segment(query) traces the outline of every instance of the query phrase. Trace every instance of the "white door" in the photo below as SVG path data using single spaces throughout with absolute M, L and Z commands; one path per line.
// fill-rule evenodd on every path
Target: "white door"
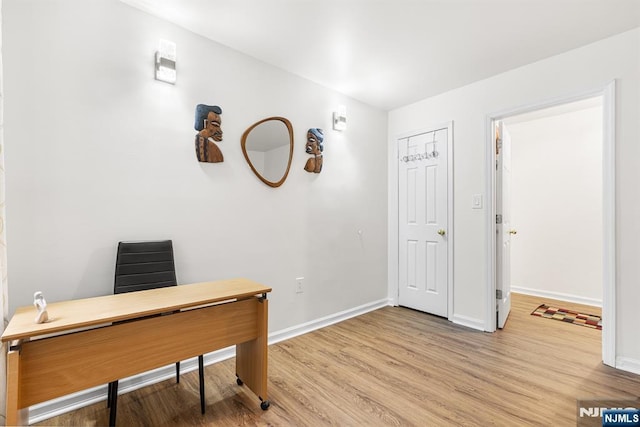
M 398 139 L 399 168 L 399 305 L 446 317 L 448 313 L 448 197 L 448 129 L 446 128 Z
M 496 269 L 496 290 L 497 328 L 504 328 L 511 306 L 510 239 L 512 231 L 510 209 L 511 201 L 510 197 L 511 185 L 511 139 L 505 126 L 500 121 L 496 126 L 497 161 L 496 166 L 496 239 L 496 258 L 497 262 Z

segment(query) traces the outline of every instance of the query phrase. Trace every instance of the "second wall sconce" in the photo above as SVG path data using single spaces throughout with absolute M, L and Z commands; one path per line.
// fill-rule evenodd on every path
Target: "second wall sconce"
M 176 68 L 176 43 L 169 41 L 160 39 L 159 49 L 155 55 L 155 79 L 161 81 L 166 82 L 171 84 L 175 84 L 177 75 Z
M 344 105 L 339 105 L 337 111 L 333 113 L 333 129 L 338 131 L 342 131 L 346 129 L 347 125 L 346 108 Z

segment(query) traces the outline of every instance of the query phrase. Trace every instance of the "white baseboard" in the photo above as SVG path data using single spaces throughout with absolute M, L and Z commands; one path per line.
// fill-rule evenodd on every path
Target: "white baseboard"
M 472 318 L 467 316 L 454 314 L 449 320 L 456 324 L 478 330 L 483 331 L 485 330 L 485 323 L 483 319 L 478 319 Z
M 29 412 L 29 425 L 99 402 L 105 402 L 105 413 L 108 411 L 106 405 L 107 384 L 85 390 L 31 406 Z M 390 299 L 383 299 L 346 310 L 289 328 L 269 334 L 269 345 L 274 344 L 360 315 L 390 305 Z M 149 385 L 175 377 L 175 365 L 174 364 L 119 380 L 118 388 L 120 395 Z M 235 345 L 206 354 L 204 358 L 204 365 L 210 365 L 231 358 L 235 356 Z M 181 374 L 198 369 L 197 357 L 181 361 Z
M 602 307 L 602 299 L 597 299 L 550 291 L 546 291 L 515 286 L 511 286 L 511 291 L 516 293 L 553 299 L 598 307 Z
M 390 299 L 382 299 L 373 302 L 327 316 L 299 325 L 275 332 L 269 335 L 269 344 L 273 344 L 328 326 L 366 313 L 392 304 Z
M 636 374 L 640 375 L 640 360 L 633 359 L 624 357 L 616 357 L 616 368 L 622 370 Z

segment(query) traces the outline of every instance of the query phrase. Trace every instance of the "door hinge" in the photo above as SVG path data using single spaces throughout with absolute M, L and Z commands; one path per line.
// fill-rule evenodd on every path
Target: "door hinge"
M 497 289 L 496 292 L 496 299 L 501 300 L 503 298 L 502 294 L 503 294 L 502 290 Z
M 502 214 L 497 214 L 496 217 L 496 224 L 502 224 L 503 220 L 503 218 Z

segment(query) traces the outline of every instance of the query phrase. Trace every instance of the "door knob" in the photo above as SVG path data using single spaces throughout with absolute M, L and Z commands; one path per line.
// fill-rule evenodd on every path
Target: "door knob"
M 437 232 L 439 235 L 444 236 L 446 232 L 445 231 L 444 229 L 439 229 Z
M 513 229 L 508 232 L 512 235 L 518 234 L 517 233 L 517 231 Z

